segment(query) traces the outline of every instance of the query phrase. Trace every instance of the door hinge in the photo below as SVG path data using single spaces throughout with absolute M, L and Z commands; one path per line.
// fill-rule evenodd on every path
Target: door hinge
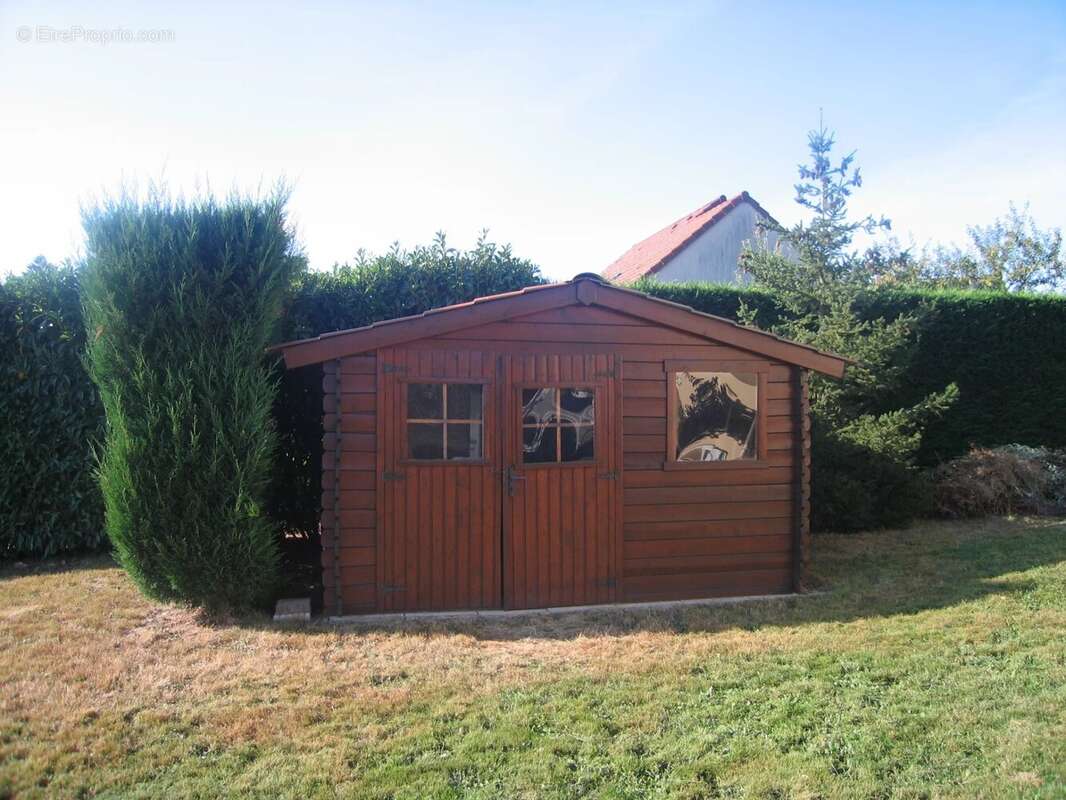
M 598 477 L 605 480 L 618 480 L 618 473 L 614 471 L 610 471 L 608 472 L 600 473 Z
M 609 369 L 595 372 L 593 376 L 595 378 L 616 378 L 616 368 L 611 368 Z
M 406 366 L 384 363 L 382 366 L 382 372 L 385 374 L 394 374 L 392 373 L 402 374 L 406 372 Z
M 381 590 L 386 593 L 391 593 L 405 591 L 407 587 L 400 585 L 382 585 Z
M 393 471 L 385 471 L 383 474 L 383 479 L 386 481 L 402 481 L 405 477 L 403 472 Z

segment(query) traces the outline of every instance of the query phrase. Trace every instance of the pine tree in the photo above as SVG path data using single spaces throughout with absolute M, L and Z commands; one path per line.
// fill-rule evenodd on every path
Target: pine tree
M 896 389 L 905 376 L 916 332 L 920 329 L 925 311 L 892 319 L 863 320 L 855 308 L 861 292 L 872 284 L 875 273 L 863 255 L 854 250 L 855 235 L 890 229 L 886 218 L 848 219 L 848 199 L 863 182 L 852 152 L 834 164 L 831 155 L 836 140 L 822 125 L 809 133 L 810 164 L 800 165 L 795 200 L 810 213 L 810 219 L 789 228 L 767 223 L 782 243 L 773 250 L 762 243 L 745 250 L 741 264 L 757 286 L 770 290 L 784 309 L 786 319 L 773 327 L 775 333 L 853 359 L 842 382 L 818 376 L 811 377 L 813 526 L 817 529 L 858 529 L 903 524 L 923 508 L 928 496 L 915 458 L 924 426 L 931 424 L 953 401 L 958 391 L 952 384 L 913 407 L 883 413 L 879 399 Z M 758 320 L 750 309 L 741 309 L 742 320 L 757 324 Z

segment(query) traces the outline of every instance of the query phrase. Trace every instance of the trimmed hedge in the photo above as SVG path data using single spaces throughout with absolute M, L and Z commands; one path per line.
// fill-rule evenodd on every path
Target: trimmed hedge
M 961 291 L 881 290 L 864 297 L 861 313 L 868 318 L 900 314 L 915 308 L 924 301 L 930 304 L 934 313 L 922 332 L 906 380 L 906 395 L 886 399 L 886 407 L 911 404 L 948 382 L 957 383 L 960 397 L 944 417 L 925 431 L 919 459 L 928 466 L 966 454 L 973 446 L 992 447 L 1014 443 L 1055 448 L 1066 446 L 1066 298 L 1059 295 L 1010 294 L 985 291 Z
M 77 298 L 78 270 L 41 263 L 0 285 L 0 542 L 0 558 L 41 556 L 102 546 L 102 509 L 92 475 L 94 466 L 90 442 L 100 438 L 102 410 L 79 357 L 85 340 Z M 935 309 L 923 329 L 904 395 L 884 398 L 884 410 L 906 406 L 953 381 L 961 388 L 958 402 L 925 433 L 920 459 L 926 466 L 967 453 L 972 445 L 991 447 L 1014 442 L 1036 446 L 1066 447 L 1066 297 L 978 292 L 887 289 L 869 293 L 860 303 L 864 317 L 893 316 L 927 302 Z M 536 266 L 486 242 L 464 253 L 438 243 L 410 251 L 396 250 L 355 266 L 303 275 L 291 289 L 277 340 L 291 339 L 423 311 L 428 308 L 540 282 Z M 278 367 L 282 388 L 274 409 L 281 449 L 268 499 L 270 513 L 290 530 L 314 532 L 320 503 L 321 379 L 317 366 L 286 372 Z M 655 296 L 734 319 L 742 301 L 758 310 L 760 324 L 770 325 L 782 314 L 771 296 L 761 291 L 730 286 L 645 283 L 638 287 Z
M 7 277 L 0 286 L 0 540 L 0 559 L 50 556 L 68 552 L 97 549 L 105 543 L 102 502 L 94 476 L 93 443 L 103 438 L 103 415 L 97 392 L 82 364 L 85 339 L 76 268 L 69 265 L 57 266 L 39 258 L 21 274 Z
M 628 287 L 662 299 L 688 306 L 702 312 L 736 320 L 742 303 L 757 312 L 759 327 L 768 328 L 780 321 L 785 312 L 770 293 L 762 289 L 705 283 L 665 283 L 652 280 L 641 280 Z
M 404 251 L 396 247 L 378 257 L 361 256 L 354 265 L 336 266 L 328 272 L 310 272 L 302 277 L 290 294 L 280 337 L 285 340 L 313 337 L 325 332 L 367 325 L 379 321 L 418 314 L 430 309 L 467 301 L 475 298 L 519 289 L 544 282 L 538 267 L 530 261 L 514 256 L 509 246 L 498 246 L 482 237 L 473 248 L 464 251 L 449 247 L 443 235 L 439 233 L 433 244 Z
M 959 398 L 947 412 L 924 433 L 918 461 L 927 467 L 963 455 L 974 446 L 991 447 L 1013 443 L 1056 448 L 1066 446 L 1066 296 L 976 291 L 881 289 L 866 293 L 860 300 L 859 311 L 865 319 L 893 318 L 927 303 L 933 311 L 918 335 L 918 345 L 905 384 L 905 393 L 885 398 L 880 412 L 912 405 L 953 381 L 959 388 Z M 780 318 L 781 311 L 767 292 L 728 286 L 645 282 L 636 287 L 655 296 L 694 307 L 707 313 L 734 318 L 742 300 L 759 311 L 759 323 L 767 327 Z

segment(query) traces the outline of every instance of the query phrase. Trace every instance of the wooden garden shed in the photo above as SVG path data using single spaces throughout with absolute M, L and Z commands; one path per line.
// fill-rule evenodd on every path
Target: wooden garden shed
M 528 608 L 790 592 L 801 584 L 809 549 L 809 433 L 806 370 L 842 377 L 846 359 L 583 275 L 567 283 L 531 287 L 403 318 L 279 345 L 288 367 L 323 365 L 322 554 L 326 614 L 466 609 Z

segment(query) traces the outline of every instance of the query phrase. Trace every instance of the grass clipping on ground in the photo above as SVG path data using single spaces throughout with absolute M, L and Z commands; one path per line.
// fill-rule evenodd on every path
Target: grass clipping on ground
M 142 599 L 121 571 L 101 560 L 7 570 L 0 578 L 0 797 L 102 796 L 141 797 L 673 797 L 679 798 L 982 797 L 1062 797 L 1066 792 L 1066 521 L 995 519 L 924 524 L 906 531 L 844 537 L 816 536 L 814 570 L 830 594 L 728 607 L 697 607 L 485 622 L 338 628 L 326 623 L 286 628 L 260 616 L 222 622 Z

